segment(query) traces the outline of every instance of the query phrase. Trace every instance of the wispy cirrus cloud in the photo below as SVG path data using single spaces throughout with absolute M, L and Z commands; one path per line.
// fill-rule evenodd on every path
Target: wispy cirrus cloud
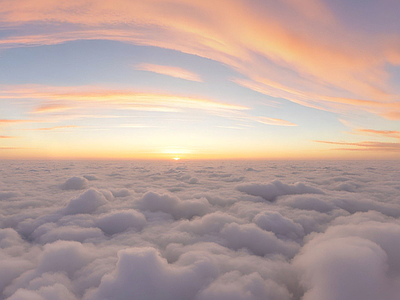
M 191 81 L 202 82 L 203 82 L 200 76 L 194 73 L 189 71 L 182 68 L 170 66 L 159 65 L 143 63 L 136 66 L 135 67 L 136 70 L 147 71 L 155 73 L 173 77 Z
M 0 126 L 3 125 L 9 125 L 13 124 L 22 123 L 30 122 L 29 120 L 15 119 L 0 119 Z
M 275 118 L 261 117 L 256 117 L 255 120 L 260 123 L 269 125 L 286 126 L 298 126 L 297 124 L 284 120 Z
M 316 109 L 341 113 L 345 113 L 351 111 L 359 111 L 360 109 L 374 114 L 377 114 L 387 119 L 394 120 L 400 120 L 400 101 L 394 101 L 393 99 L 383 100 L 367 100 L 342 97 L 334 97 L 316 93 L 294 89 L 290 87 L 274 82 L 262 80 L 257 81 L 245 79 L 233 79 L 234 82 L 242 86 L 266 95 L 277 98 L 283 98 L 298 104 Z
M 58 103 L 46 103 L 35 108 L 32 112 L 40 114 L 41 113 L 49 113 L 65 111 L 70 109 L 73 108 L 71 105 L 64 104 Z
M 72 129 L 81 127 L 82 126 L 70 125 L 63 125 L 65 126 L 60 126 L 46 127 L 31 129 L 27 129 L 25 130 L 36 131 L 50 131 L 57 130 Z
M 121 0 L 120 5 L 110 6 L 105 0 L 95 1 L 91 0 L 63 2 L 53 0 L 37 2 L 34 7 L 29 0 L 7 1 L 0 10 L 1 24 L 4 28 L 13 27 L 14 33 L 0 41 L 0 47 L 14 47 L 24 45 L 34 45 L 53 44 L 80 39 L 107 39 L 171 49 L 212 59 L 229 66 L 247 77 L 250 83 L 247 87 L 260 91 L 259 85 L 263 86 L 263 93 L 270 96 L 279 95 L 291 101 L 309 106 L 336 111 L 357 107 L 390 119 L 400 119 L 400 110 L 396 104 L 400 98 L 389 81 L 390 73 L 385 65 L 400 65 L 400 41 L 397 35 L 391 35 L 377 30 L 361 32 L 342 20 L 340 15 L 324 0 L 284 1 L 270 1 L 264 2 L 245 0 L 232 1 L 228 0 L 214 1 L 208 0 L 199 2 L 182 0 L 170 2 L 162 0 L 135 1 Z M 386 2 L 384 9 L 389 12 L 397 7 Z M 355 99 L 344 106 L 343 99 Z M 175 73 L 158 69 L 159 73 Z M 31 24 L 29 32 L 23 25 Z M 33 26 L 44 23 L 49 26 Z M 274 84 L 273 90 L 268 82 Z M 377 110 L 372 107 L 384 107 Z M 50 26 L 62 24 L 66 26 Z
M 250 109 L 245 106 L 220 102 L 204 98 L 180 95 L 156 93 L 139 92 L 130 90 L 110 89 L 106 89 L 99 87 L 86 86 L 70 87 L 38 86 L 15 86 L 0 92 L 0 98 L 7 99 L 36 99 L 44 101 L 52 101 L 51 107 L 58 107 L 57 101 L 63 102 L 62 107 L 66 108 L 65 102 L 69 102 L 69 108 L 76 107 L 76 104 L 94 105 L 98 104 L 122 107 L 128 109 L 134 109 L 146 111 L 179 111 L 183 109 L 196 109 L 208 111 L 242 111 Z M 43 111 L 43 106 L 40 106 L 32 112 Z
M 358 129 L 354 129 L 352 133 L 365 135 L 369 135 L 382 137 L 395 138 L 400 138 L 400 131 L 392 130 L 381 130 L 367 129 L 362 128 Z
M 314 142 L 333 145 L 338 146 L 346 146 L 344 147 L 334 148 L 331 150 L 357 151 L 378 151 L 395 152 L 400 151 L 400 143 L 392 143 L 373 141 L 350 142 L 323 141 L 314 141 Z
M 94 108 L 125 109 L 152 112 L 183 112 L 187 110 L 203 111 L 210 114 L 224 118 L 233 119 L 240 122 L 255 122 L 269 125 L 284 126 L 297 126 L 297 124 L 277 118 L 273 118 L 261 116 L 253 116 L 249 113 L 250 107 L 240 105 L 217 101 L 205 98 L 170 94 L 141 92 L 129 90 L 113 89 L 105 89 L 100 87 L 90 86 L 77 86 L 63 87 L 36 85 L 23 85 L 15 86 L 3 87 L 3 91 L 0 91 L 0 98 L 7 99 L 35 99 L 44 103 L 33 109 L 32 114 L 48 114 L 56 118 L 41 118 L 42 123 L 45 119 L 49 122 L 54 121 L 59 118 L 61 120 L 68 119 L 68 115 L 60 115 L 57 113 L 66 113 L 69 111 L 73 111 L 72 115 L 76 117 L 87 118 L 93 118 L 97 115 L 81 113 Z M 77 111 L 82 112 L 77 115 Z
M 340 119 L 339 121 L 345 126 L 350 128 L 352 130 L 350 131 L 346 132 L 354 135 L 371 136 L 377 138 L 383 138 L 400 139 L 400 131 L 396 130 L 387 130 L 368 128 L 364 128 L 352 123 L 351 121 Z

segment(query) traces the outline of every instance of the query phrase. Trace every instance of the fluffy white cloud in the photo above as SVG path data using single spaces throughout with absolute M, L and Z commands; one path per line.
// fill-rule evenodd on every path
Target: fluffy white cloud
M 203 291 L 199 295 L 198 299 L 201 300 L 226 299 L 235 300 L 245 300 L 249 299 L 260 300 L 268 299 L 273 300 L 290 300 L 291 296 L 285 287 L 280 286 L 276 282 L 269 280 L 265 280 L 257 273 L 253 273 L 246 275 L 244 275 L 237 271 L 233 271 L 225 274 L 219 278 Z
M 225 213 L 219 212 L 215 212 L 206 215 L 200 218 L 193 219 L 191 222 L 186 220 L 181 222 L 177 227 L 179 229 L 185 232 L 189 232 L 194 234 L 201 235 L 219 234 L 219 233 L 225 225 L 235 222 L 241 222 L 241 220 L 231 215 Z
M 0 192 L 0 201 L 3 200 L 8 200 L 8 199 L 16 197 L 21 196 L 21 194 L 17 192 L 9 192 L 3 191 L 5 192 Z
M 94 175 L 84 175 L 83 177 L 89 181 L 99 180 L 98 179 L 95 175 Z
M 227 246 L 236 250 L 246 248 L 256 255 L 263 256 L 276 253 L 291 257 L 297 252 L 300 246 L 292 241 L 284 241 L 279 239 L 271 232 L 265 231 L 252 224 L 247 224 L 241 225 L 234 223 L 226 225 L 221 232 L 221 236 L 227 240 Z
M 107 234 L 111 234 L 120 233 L 130 228 L 134 228 L 137 230 L 142 230 L 146 223 L 146 220 L 144 215 L 134 210 L 126 210 L 122 211 L 117 211 L 113 212 L 103 215 L 99 216 L 95 222 L 98 227 Z
M 296 258 L 295 265 L 301 269 L 302 283 L 306 290 L 303 300 L 325 299 L 329 300 L 340 299 L 368 300 L 379 299 L 393 299 L 394 294 L 390 295 L 390 280 L 387 273 L 387 256 L 384 250 L 376 244 L 368 240 L 357 237 L 347 237 L 330 239 L 317 244 L 312 249 L 308 247 L 304 249 L 304 253 Z
M 197 178 L 193 177 L 191 179 L 190 177 L 189 184 L 197 184 L 199 181 Z
M 86 162 L 56 162 L 56 168 L 46 162 L 18 162 L 21 173 L 13 174 L 16 162 L 4 162 L 3 171 L 8 174 L 0 186 L 0 299 L 47 300 L 158 299 L 219 300 L 320 300 L 394 300 L 400 293 L 400 197 L 394 162 L 387 163 L 293 162 L 266 162 L 255 165 L 251 162 L 215 162 L 205 163 L 181 162 L 106 162 L 102 163 Z M 73 184 L 68 188 L 60 189 L 66 178 L 81 178 L 84 185 Z M 34 169 L 36 176 L 31 180 L 20 179 L 22 174 L 28 174 Z M 74 174 L 90 174 L 83 177 L 73 177 Z M 189 184 L 194 177 L 197 184 Z
M 281 204 L 287 205 L 293 208 L 301 209 L 306 210 L 314 210 L 322 213 L 326 213 L 330 211 L 336 207 L 331 203 L 322 200 L 315 197 L 300 195 L 302 196 L 294 196 L 287 198 L 279 200 L 280 205 Z
M 262 213 L 258 214 L 254 217 L 253 222 L 262 229 L 273 232 L 278 236 L 286 237 L 294 240 L 303 238 L 305 234 L 303 227 L 299 224 L 296 223 L 292 220 L 288 218 L 284 217 L 278 212 L 271 212 L 267 211 Z
M 15 292 L 12 296 L 7 299 L 12 300 L 75 300 L 77 299 L 74 294 L 70 291 L 62 284 L 57 283 L 51 286 L 44 286 L 39 289 L 34 291 L 25 289 L 20 289 Z
M 275 180 L 270 183 L 266 184 L 253 183 L 247 184 L 242 184 L 235 187 L 240 191 L 246 193 L 253 196 L 258 196 L 263 198 L 268 201 L 273 201 L 279 196 L 285 195 L 302 194 L 323 194 L 323 192 L 316 188 L 308 186 L 302 183 L 297 183 L 293 185 L 285 184 L 278 180 Z
M 26 295 L 32 295 L 35 297 L 39 297 L 41 293 L 39 292 L 29 292 L 25 289 L 32 289 L 39 284 L 39 288 L 41 288 L 43 284 L 38 283 L 44 281 L 42 277 L 46 274 L 53 274 L 55 280 L 54 284 L 60 283 L 65 287 L 70 284 L 70 280 L 73 278 L 75 273 L 95 258 L 93 251 L 93 247 L 86 246 L 78 242 L 59 241 L 54 243 L 45 245 L 36 267 L 23 273 L 21 276 L 16 279 L 4 290 L 4 294 L 17 297 L 26 297 Z M 24 298 L 15 298 L 18 299 L 26 299 Z M 44 299 L 50 299 L 45 297 Z
M 102 300 L 106 300 L 110 299 L 121 300 L 136 299 L 140 300 L 155 299 L 163 300 L 172 299 L 193 299 L 198 291 L 205 285 L 208 280 L 216 275 L 215 267 L 209 261 L 201 261 L 190 266 L 179 266 L 169 265 L 167 261 L 161 257 L 154 248 L 133 248 L 135 249 L 121 250 L 118 254 L 118 261 L 116 270 L 103 278 L 99 287 L 95 292 L 89 294 L 85 299 Z
M 65 214 L 88 214 L 94 212 L 98 208 L 108 202 L 102 193 L 94 189 L 89 189 L 80 195 L 76 198 L 71 199 L 66 207 L 61 211 Z
M 61 186 L 62 189 L 67 190 L 78 190 L 85 189 L 88 185 L 88 181 L 86 178 L 82 177 L 78 177 L 74 176 L 65 181 Z
M 115 190 L 111 191 L 112 195 L 115 197 L 127 197 L 131 195 L 131 192 L 127 189 L 122 189 L 120 190 Z
M 88 239 L 102 237 L 102 233 L 100 229 L 96 228 L 87 228 L 74 225 L 75 226 L 57 226 L 56 223 L 45 223 L 37 228 L 30 236 L 37 242 L 43 244 L 54 242 L 58 240 L 66 240 L 83 242 Z
M 137 207 L 142 210 L 148 210 L 152 212 L 160 211 L 172 215 L 175 219 L 186 218 L 190 218 L 194 216 L 200 216 L 210 212 L 210 205 L 206 198 L 187 200 L 183 201 L 176 197 L 165 194 L 163 195 L 151 192 L 148 192 L 140 199 L 136 203 Z

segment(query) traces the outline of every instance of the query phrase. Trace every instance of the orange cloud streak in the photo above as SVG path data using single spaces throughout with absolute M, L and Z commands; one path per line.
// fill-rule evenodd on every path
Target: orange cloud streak
M 333 150 L 359 151 L 380 151 L 395 152 L 400 151 L 400 144 L 398 143 L 393 143 L 377 142 L 373 141 L 349 142 L 345 142 L 325 141 L 315 141 L 313 142 L 328 144 L 337 145 L 348 146 L 350 147 L 342 148 L 334 148 Z
M 260 123 L 266 124 L 269 125 L 287 126 L 296 126 L 298 125 L 291 122 L 285 120 L 273 118 L 263 117 L 259 117 L 255 119 Z
M 135 69 L 138 70 L 147 71 L 156 73 L 173 77 L 187 80 L 191 81 L 202 82 L 200 76 L 194 73 L 184 69 L 177 67 L 159 65 L 149 64 L 144 63 L 136 66 Z
M 33 3 L 29 0 L 8 1 L 1 6 L 0 15 L 5 26 L 17 26 L 21 24 L 39 22 L 58 23 L 68 23 L 83 28 L 70 31 L 64 29 L 30 35 L 22 33 L 4 39 L 0 43 L 4 48 L 24 44 L 52 44 L 70 40 L 83 39 L 108 39 L 166 48 L 197 55 L 220 61 L 245 75 L 256 84 L 271 82 L 280 83 L 274 87 L 278 92 L 284 86 L 290 86 L 292 90 L 297 90 L 301 93 L 295 97 L 288 95 L 289 100 L 315 107 L 320 107 L 321 99 L 341 104 L 340 98 L 366 99 L 379 104 L 399 101 L 399 96 L 392 93 L 387 81 L 389 75 L 385 68 L 385 63 L 400 64 L 400 43 L 398 39 L 377 34 L 364 36 L 343 26 L 330 9 L 321 0 L 285 0 L 272 5 L 268 2 L 261 2 L 256 6 L 243 0 L 198 1 L 184 0 L 153 0 L 139 1 L 117 0 L 111 3 L 105 0 L 74 0 L 66 2 L 54 0 L 43 0 Z M 393 112 L 389 109 L 378 113 L 388 118 L 398 118 L 399 111 Z M 375 112 L 370 106 L 354 101 L 346 104 Z M 324 109 L 334 109 L 329 105 Z M 124 29 L 128 23 L 130 29 Z M 266 59 L 272 63 L 264 63 Z M 293 72 L 285 72 L 288 68 Z M 283 89 L 284 94 L 289 91 Z
M 34 113 L 50 113 L 63 111 L 71 109 L 71 106 L 64 104 L 52 103 L 48 103 L 50 104 L 45 104 L 41 106 L 34 109 L 33 112 Z
M 62 87 L 40 86 L 28 86 L 22 87 L 14 86 L 14 88 L 6 89 L 0 92 L 0 99 L 25 99 L 29 98 L 53 101 L 67 101 L 75 103 L 100 103 L 121 106 L 125 108 L 148 110 L 155 110 L 159 109 L 169 111 L 176 111 L 180 109 L 197 109 L 209 111 L 242 111 L 250 108 L 244 106 L 218 102 L 207 99 L 187 96 L 138 92 L 126 90 L 106 90 L 96 87 Z M 42 106 L 34 110 L 34 112 L 43 111 Z
M 0 139 L 7 139 L 18 138 L 16 136 L 0 136 Z
M 21 123 L 29 122 L 29 120 L 22 120 L 4 119 L 0 119 L 0 126 L 3 125 L 8 125 L 12 124 Z
M 29 129 L 27 130 L 40 131 L 48 131 L 64 129 L 77 128 L 81 127 L 79 126 L 71 125 L 67 125 L 65 126 L 60 126 L 48 127 L 33 129 Z
M 385 137 L 394 138 L 400 138 L 400 131 L 388 130 L 382 130 L 364 129 L 355 129 L 354 132 L 356 133 L 369 135 L 373 135 Z

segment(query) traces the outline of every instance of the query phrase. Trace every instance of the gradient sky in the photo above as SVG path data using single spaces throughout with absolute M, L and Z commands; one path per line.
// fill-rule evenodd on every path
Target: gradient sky
M 0 7 L 0 158 L 170 159 L 176 157 L 190 159 L 326 159 L 361 159 L 400 158 L 400 2 L 393 0 L 372 1 L 342 0 L 221 0 L 217 1 L 161 0 L 69 0 L 2 0 Z

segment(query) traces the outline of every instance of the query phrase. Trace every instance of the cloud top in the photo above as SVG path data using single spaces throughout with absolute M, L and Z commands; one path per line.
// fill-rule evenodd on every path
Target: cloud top
M 400 292 L 400 223 L 399 184 L 393 180 L 398 172 L 398 162 L 264 162 L 242 161 L 206 162 L 152 162 L 85 162 L 9 161 L 2 164 L 0 189 L 0 299 L 76 300 L 131 299 L 246 300 L 250 299 L 297 300 L 349 300 L 394 300 Z M 67 174 L 86 174 L 96 177 L 85 190 L 60 189 Z M 246 172 L 245 183 L 238 185 L 226 178 L 237 178 Z M 343 183 L 353 184 L 356 188 L 350 192 L 337 186 Z M 37 175 L 33 180 L 25 180 L 33 171 Z M 197 184 L 189 184 L 190 177 L 198 179 Z
M 270 183 L 266 184 L 253 183 L 237 185 L 236 189 L 240 191 L 248 194 L 254 196 L 258 196 L 263 198 L 268 201 L 274 201 L 278 197 L 283 195 L 306 194 L 323 194 L 322 190 L 312 187 L 308 186 L 302 183 L 298 183 L 291 185 L 285 184 L 278 180 L 275 180 Z

